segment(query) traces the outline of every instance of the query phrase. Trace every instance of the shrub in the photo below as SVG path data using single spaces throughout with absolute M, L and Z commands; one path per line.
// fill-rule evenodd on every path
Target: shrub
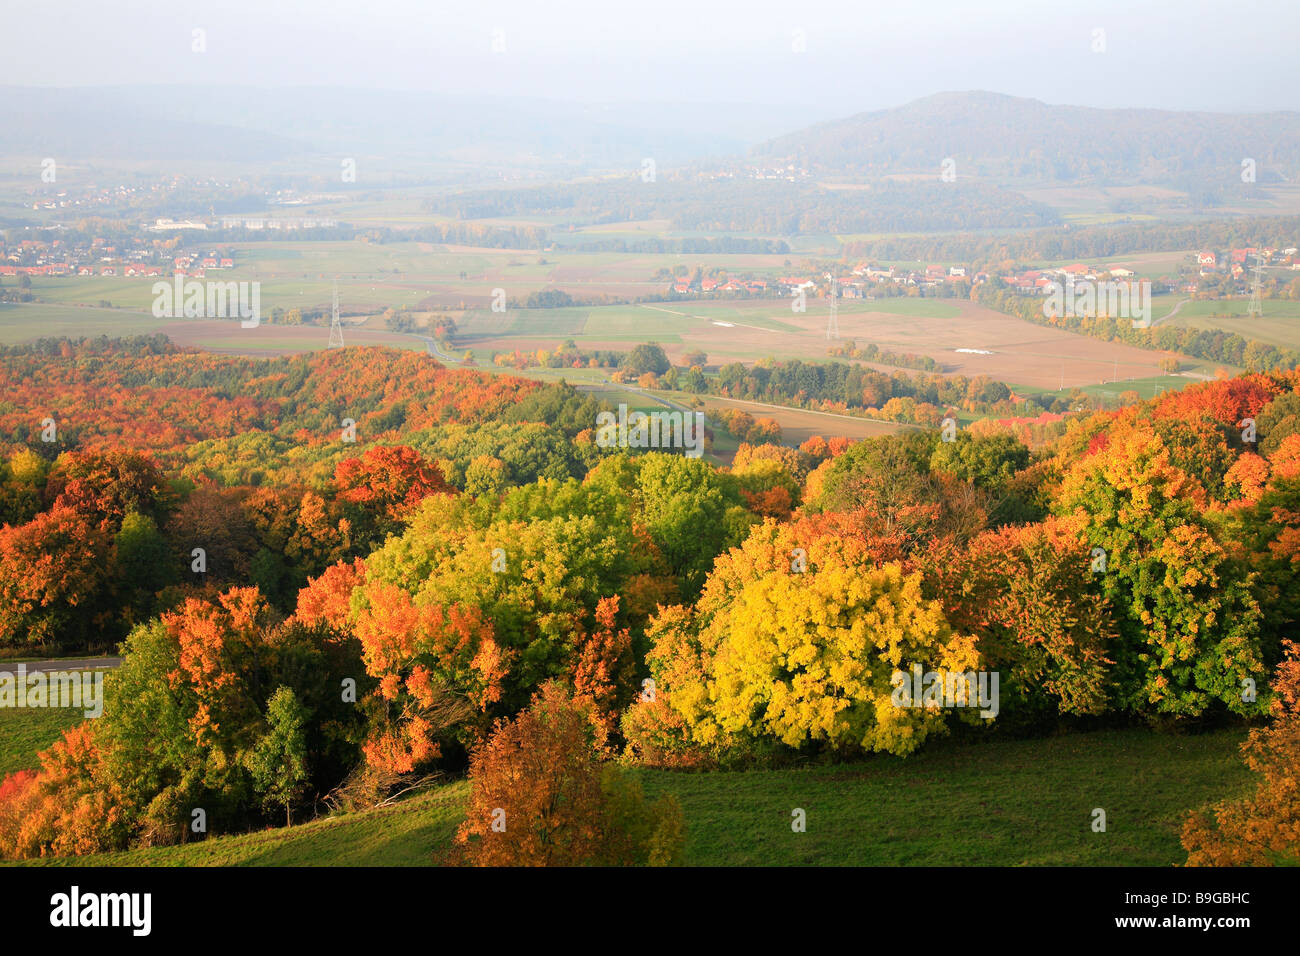
M 681 809 L 671 794 L 647 805 L 638 783 L 621 772 L 617 766 L 600 762 L 598 732 L 586 708 L 575 702 L 561 683 L 550 681 L 540 689 L 529 708 L 510 721 L 501 721 L 488 741 L 473 753 L 470 770 L 472 786 L 467 819 L 461 824 L 449 863 L 479 866 L 668 865 L 680 862 L 685 837 Z

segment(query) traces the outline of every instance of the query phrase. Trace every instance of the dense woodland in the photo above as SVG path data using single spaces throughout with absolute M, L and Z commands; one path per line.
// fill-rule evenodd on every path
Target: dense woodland
M 1266 861 L 1287 845 L 1284 791 L 1295 757 L 1296 663 L 1283 641 L 1300 619 L 1300 376 L 1285 371 L 1214 381 L 1120 410 L 1072 415 L 1053 443 L 1033 449 L 991 422 L 947 436 L 931 428 L 859 443 L 812 438 L 799 448 L 746 443 L 728 468 L 678 454 L 597 449 L 590 436 L 600 406 L 570 388 L 442 366 L 424 354 L 360 348 L 256 361 L 178 350 L 156 339 L 53 341 L 0 351 L 5 455 L 0 484 L 0 646 L 35 654 L 96 648 L 120 639 L 125 663 L 109 675 L 105 714 L 72 730 L 28 770 L 0 783 L 0 852 L 9 857 L 81 853 L 186 840 L 192 807 L 205 807 L 215 832 L 232 832 L 326 808 L 365 806 L 433 772 L 469 768 L 476 786 L 454 864 L 559 860 L 520 834 L 498 839 L 486 820 L 511 790 L 545 803 L 563 785 L 588 822 L 560 862 L 674 862 L 683 822 L 672 800 L 649 804 L 617 767 L 628 763 L 693 770 L 911 753 L 937 735 L 1038 734 L 1100 723 L 1147 722 L 1167 729 L 1254 720 L 1262 781 L 1256 797 L 1191 820 L 1185 839 L 1194 861 Z M 892 671 L 916 666 L 942 672 L 999 671 L 1002 709 L 992 722 L 964 710 L 892 707 Z M 794 368 L 723 371 L 731 387 L 786 390 L 814 383 Z M 956 401 L 993 399 L 968 382 Z M 536 755 L 522 771 L 511 754 Z

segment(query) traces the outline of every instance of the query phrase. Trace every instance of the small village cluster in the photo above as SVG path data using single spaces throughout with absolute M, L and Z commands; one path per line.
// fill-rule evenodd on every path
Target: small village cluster
M 1170 275 L 1140 278 L 1151 283 L 1152 293 L 1177 292 L 1195 294 L 1211 283 L 1222 292 L 1227 281 L 1227 291 L 1244 292 L 1255 266 L 1300 271 L 1300 251 L 1296 247 L 1266 248 L 1233 248 L 1224 253 L 1209 251 L 1196 253 L 1195 264 Z M 982 285 L 992 280 L 993 274 L 960 265 L 927 265 L 923 270 L 864 262 L 835 278 L 841 298 L 873 298 L 873 289 L 888 285 L 940 290 L 947 284 Z M 801 289 L 811 295 L 827 295 L 832 281 L 829 273 L 798 276 L 785 275 L 772 281 L 724 275 L 680 276 L 673 280 L 672 293 L 684 296 L 747 293 L 751 295 L 789 295 Z M 1007 288 L 1024 295 L 1050 295 L 1055 290 L 1079 281 L 1131 281 L 1139 278 L 1133 269 L 1118 265 L 1078 263 L 1061 267 L 1032 269 L 995 276 Z
M 8 245 L 0 238 L 0 276 L 46 276 L 157 277 L 179 273 L 202 278 L 208 270 L 234 269 L 235 262 L 232 251 L 221 249 L 190 249 L 168 248 L 168 244 L 141 238 L 118 240 L 94 238 L 88 244 L 66 240 L 22 240 Z

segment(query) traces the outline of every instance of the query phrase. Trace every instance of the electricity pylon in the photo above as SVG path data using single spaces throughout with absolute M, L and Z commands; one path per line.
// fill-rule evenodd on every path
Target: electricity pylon
M 339 298 L 337 286 L 337 279 L 334 280 L 332 315 L 328 348 L 344 348 L 344 343 L 339 308 Z
M 839 338 L 837 315 L 838 307 L 838 286 L 836 277 L 832 274 L 827 274 L 830 281 L 830 308 L 826 336 L 828 340 Z
M 1263 266 L 1263 254 L 1257 249 L 1256 254 L 1256 262 L 1254 268 L 1254 276 L 1251 296 L 1247 311 L 1248 317 L 1259 318 L 1262 314 L 1262 302 L 1261 289 Z

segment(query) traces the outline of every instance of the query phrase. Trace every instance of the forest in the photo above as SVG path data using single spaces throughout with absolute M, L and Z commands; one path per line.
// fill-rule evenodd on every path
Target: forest
M 792 449 L 756 428 L 728 466 L 678 454 L 598 448 L 591 433 L 602 406 L 571 387 L 442 366 L 427 355 L 361 347 L 266 360 L 215 356 L 150 339 L 48 340 L 0 351 L 5 400 L 0 410 L 0 648 L 38 655 L 119 649 L 124 662 L 108 675 L 104 716 L 81 724 L 0 786 L 0 856 L 76 855 L 189 841 L 195 807 L 225 833 L 292 821 L 322 804 L 342 812 L 382 800 L 436 774 L 468 772 L 474 788 L 450 863 L 678 863 L 685 820 L 671 795 L 650 801 L 623 769 L 638 766 L 692 772 L 915 753 L 937 737 L 1040 736 L 1099 726 L 1149 726 L 1165 732 L 1248 723 L 1258 788 L 1251 796 L 1189 816 L 1183 838 L 1191 862 L 1296 862 L 1287 792 L 1300 744 L 1300 649 L 1286 640 L 1300 615 L 1300 374 L 1282 370 L 1222 378 L 1125 408 L 1071 413 L 1052 440 L 1028 446 L 992 421 L 860 441 L 815 437 Z M 942 674 L 1000 674 L 1001 705 L 991 721 L 975 710 L 896 706 L 894 673 L 914 669 Z M 791 367 L 722 370 L 725 387 L 761 396 L 833 389 L 841 400 L 877 405 L 880 375 Z M 997 383 L 969 381 L 939 401 L 997 402 Z M 497 828 L 498 812 L 537 826 Z
M 698 179 L 682 177 L 648 182 L 627 178 L 510 189 L 460 191 L 432 199 L 425 204 L 425 211 L 466 219 L 505 218 L 543 215 L 564 217 L 569 223 L 586 225 L 668 218 L 676 229 L 781 235 L 1040 227 L 1060 222 L 1056 212 L 1015 192 L 987 184 L 939 182 L 937 172 L 933 183 L 880 180 L 863 189 L 839 190 L 802 182 Z

